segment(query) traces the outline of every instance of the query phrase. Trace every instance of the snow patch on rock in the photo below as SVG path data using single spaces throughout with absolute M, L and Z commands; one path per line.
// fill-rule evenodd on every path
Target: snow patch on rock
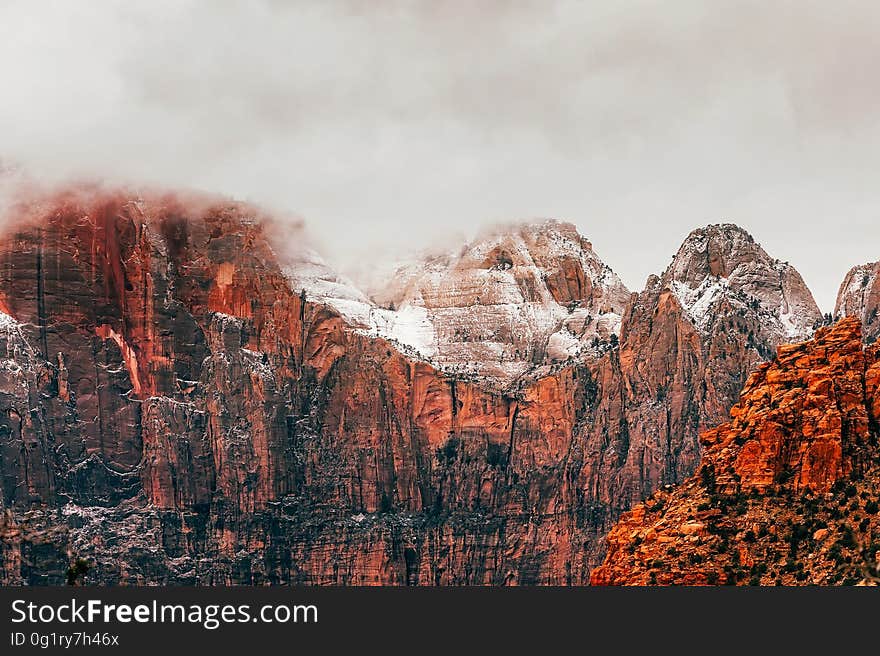
M 691 320 L 698 328 L 705 330 L 710 322 L 717 302 L 724 296 L 725 290 L 729 288 L 729 278 L 719 278 L 709 276 L 692 289 L 686 282 L 672 281 L 672 291 Z
M 597 355 L 614 335 L 619 335 L 621 320 L 631 295 L 615 273 L 596 256 L 591 246 L 572 225 L 555 221 L 544 221 L 487 232 L 457 252 L 429 256 L 400 268 L 386 287 L 373 294 L 378 303 L 389 307 L 424 307 L 428 322 L 433 326 L 435 350 L 432 361 L 442 368 L 508 384 L 520 377 L 539 374 L 554 364 Z
M 817 326 L 822 323 L 822 315 L 799 273 L 791 266 L 768 255 L 746 231 L 732 224 L 720 224 L 693 231 L 684 242 L 660 282 L 674 293 L 694 326 L 704 333 L 712 330 L 721 315 L 719 309 L 723 303 L 733 312 L 753 324 L 756 330 L 766 331 L 770 343 L 795 342 L 809 339 Z
M 436 352 L 433 329 L 424 308 L 406 304 L 396 309 L 382 308 L 365 296 L 351 281 L 332 270 L 317 253 L 310 249 L 303 249 L 295 262 L 285 267 L 284 271 L 296 292 L 304 292 L 308 299 L 326 304 L 338 313 L 357 332 L 386 339 L 400 346 L 407 354 L 426 359 L 431 358 Z
M 444 370 L 507 385 L 524 376 L 536 375 L 554 364 L 599 355 L 615 334 L 619 336 L 621 322 L 630 294 L 616 274 L 595 255 L 590 244 L 570 224 L 549 221 L 510 227 L 487 233 L 458 251 L 423 257 L 398 269 L 384 287 L 368 298 L 352 282 L 334 272 L 314 251 L 304 249 L 284 271 L 296 290 L 335 309 L 354 330 L 391 341 L 409 354 L 415 354 Z

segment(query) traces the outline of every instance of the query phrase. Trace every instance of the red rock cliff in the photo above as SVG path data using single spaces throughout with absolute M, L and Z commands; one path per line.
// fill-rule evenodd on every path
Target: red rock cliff
M 692 472 L 699 458 L 698 431 L 730 408 L 747 371 L 776 337 L 733 302 L 719 304 L 712 328 L 696 327 L 673 292 L 659 280 L 630 302 L 619 346 L 598 359 L 561 369 L 515 392 L 501 393 L 443 373 L 379 340 L 350 329 L 336 312 L 293 291 L 266 232 L 267 219 L 250 207 L 215 199 L 148 196 L 80 189 L 22 207 L 0 250 L 0 437 L 4 579 L 8 583 L 60 582 L 71 559 L 86 558 L 93 583 L 579 584 L 586 583 L 604 548 L 603 534 L 618 514 L 666 483 L 676 483 Z

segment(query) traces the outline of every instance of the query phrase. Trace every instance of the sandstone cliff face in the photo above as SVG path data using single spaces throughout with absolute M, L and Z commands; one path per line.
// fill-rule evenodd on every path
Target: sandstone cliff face
M 754 324 L 738 303 L 723 299 L 713 306 L 712 330 L 696 323 L 665 279 L 655 279 L 623 309 L 619 345 L 600 355 L 575 358 L 566 366 L 504 391 L 464 374 L 439 370 L 395 338 L 373 304 L 311 259 L 281 257 L 272 246 L 271 220 L 245 205 L 214 199 L 77 190 L 21 207 L 0 248 L 0 485 L 3 507 L 4 583 L 61 582 L 68 563 L 82 557 L 91 563 L 91 583 L 583 584 L 604 552 L 604 533 L 617 516 L 665 483 L 676 483 L 692 473 L 699 458 L 698 431 L 717 420 L 733 405 L 748 369 L 776 344 L 778 333 Z M 497 280 L 501 294 L 526 289 L 560 303 L 618 304 L 616 285 L 596 288 L 601 276 L 578 258 L 541 256 L 561 228 L 544 226 L 521 234 L 508 247 L 468 255 L 467 264 L 493 262 L 476 277 Z M 721 246 L 721 271 L 733 271 L 740 250 Z M 566 237 L 574 253 L 589 253 L 588 244 Z
M 532 385 L 514 398 L 442 375 L 426 363 L 408 358 L 388 342 L 350 329 L 336 311 L 296 294 L 267 241 L 261 218 L 251 208 L 208 199 L 140 198 L 96 192 L 64 194 L 21 210 L 20 223 L 3 243 L 0 289 L 5 354 L 0 402 L 5 583 L 61 582 L 65 562 L 81 556 L 93 563 L 90 582 L 259 582 L 488 584 L 584 582 L 589 572 L 581 535 L 597 536 L 588 508 L 564 476 L 568 451 L 589 400 L 588 371 L 572 368 Z
M 857 317 L 862 321 L 864 328 L 864 336 L 867 343 L 874 343 L 880 336 L 880 262 L 857 266 L 850 270 L 840 288 L 835 307 L 835 317 Z
M 812 342 L 781 347 L 775 361 L 760 366 L 750 379 L 728 423 L 702 434 L 705 450 L 699 471 L 676 490 L 662 491 L 624 515 L 608 536 L 609 551 L 604 564 L 592 572 L 593 584 L 791 584 L 798 583 L 829 584 L 873 580 L 878 576 L 876 556 L 880 547 L 880 467 L 878 463 L 878 410 L 880 406 L 880 349 L 863 350 L 860 322 L 851 318 L 819 331 Z

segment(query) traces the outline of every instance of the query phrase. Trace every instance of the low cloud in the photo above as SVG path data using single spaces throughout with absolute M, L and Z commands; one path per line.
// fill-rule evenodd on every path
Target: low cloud
M 41 2 L 12 0 L 0 6 L 0 155 L 46 181 L 88 177 L 216 191 L 303 217 L 320 250 L 343 269 L 366 276 L 367 262 L 445 243 L 493 222 L 551 216 L 573 221 L 632 288 L 640 288 L 649 273 L 662 270 L 684 236 L 696 226 L 727 219 L 745 226 L 771 253 L 798 266 L 825 309 L 830 309 L 837 286 L 850 265 L 878 258 L 880 193 L 873 178 L 880 162 L 880 88 L 872 80 L 880 12 L 872 3 L 744 2 L 360 2 Z

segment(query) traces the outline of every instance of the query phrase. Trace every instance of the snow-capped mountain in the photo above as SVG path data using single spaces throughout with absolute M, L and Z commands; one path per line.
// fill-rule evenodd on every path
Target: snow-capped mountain
M 474 375 L 507 385 L 519 377 L 545 372 L 552 364 L 601 353 L 619 333 L 621 318 L 631 295 L 616 274 L 597 257 L 590 244 L 571 224 L 551 220 L 499 229 L 485 233 L 456 253 L 430 257 L 398 269 L 387 288 L 373 295 L 379 305 L 404 315 L 427 319 L 433 332 L 433 341 L 421 345 L 423 353 L 444 370 Z
M 547 373 L 556 364 L 601 355 L 620 336 L 621 322 L 632 296 L 619 278 L 596 254 L 591 245 L 571 224 L 551 220 L 500 228 L 485 233 L 456 252 L 424 257 L 399 268 L 385 286 L 368 297 L 349 280 L 333 271 L 313 250 L 303 249 L 285 270 L 295 288 L 335 308 L 356 330 L 391 341 L 406 353 L 428 360 L 446 372 L 476 377 L 503 386 Z M 799 273 L 793 267 L 770 256 L 745 230 L 728 223 L 695 230 L 687 237 L 664 274 L 648 283 L 671 290 L 694 326 L 704 335 L 731 329 L 725 322 L 736 316 L 739 330 L 745 330 L 762 357 L 770 357 L 774 345 L 808 339 L 823 317 Z
M 751 317 L 755 328 L 766 332 L 770 343 L 795 342 L 808 339 L 822 320 L 822 315 L 811 293 L 798 272 L 789 264 L 773 258 L 744 230 L 733 224 L 720 224 L 694 230 L 685 240 L 660 282 L 675 294 L 692 323 L 704 334 L 715 331 L 717 322 L 732 311 L 742 317 Z M 721 308 L 729 308 L 729 312 L 721 312 Z

